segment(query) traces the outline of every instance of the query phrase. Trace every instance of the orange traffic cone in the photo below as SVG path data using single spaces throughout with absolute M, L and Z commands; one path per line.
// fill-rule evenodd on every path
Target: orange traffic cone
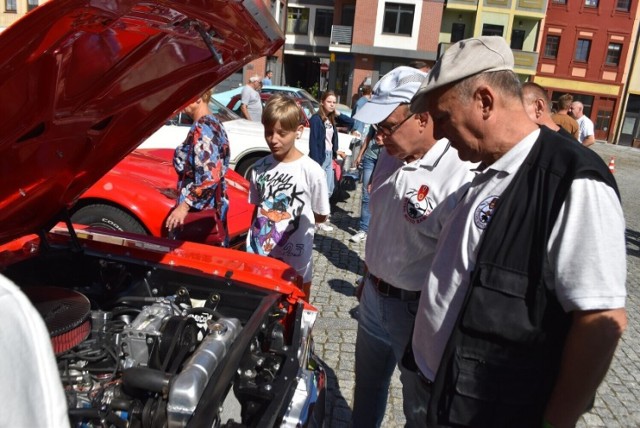
M 612 174 L 615 173 L 615 156 L 611 156 L 608 166 L 609 169 Z

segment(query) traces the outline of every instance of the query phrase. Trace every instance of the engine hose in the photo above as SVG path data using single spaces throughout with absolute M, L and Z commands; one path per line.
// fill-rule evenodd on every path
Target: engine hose
M 69 409 L 68 414 L 71 421 L 76 421 L 81 422 L 84 420 L 97 420 L 101 421 L 103 420 L 109 423 L 109 426 L 113 426 L 117 428 L 128 428 L 128 423 L 110 410 L 106 412 L 102 412 L 98 409 L 94 408 L 78 408 L 76 409 Z
M 159 370 L 153 369 L 146 367 L 134 367 L 123 370 L 122 377 L 123 386 L 129 390 L 138 390 L 149 391 L 163 394 L 164 395 L 168 394 L 170 381 L 171 381 L 172 375 Z

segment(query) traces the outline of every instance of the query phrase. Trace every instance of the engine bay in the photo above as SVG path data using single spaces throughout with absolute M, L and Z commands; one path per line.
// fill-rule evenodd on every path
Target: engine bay
M 203 427 L 275 426 L 287 420 L 285 403 L 293 398 L 301 372 L 318 368 L 319 364 L 310 352 L 311 340 L 302 320 L 305 316 L 302 303 L 290 304 L 282 294 L 229 279 L 178 268 L 121 260 L 65 250 L 51 249 L 44 254 L 11 266 L 2 273 L 20 286 L 42 315 L 49 330 L 68 404 L 71 426 L 92 427 Z

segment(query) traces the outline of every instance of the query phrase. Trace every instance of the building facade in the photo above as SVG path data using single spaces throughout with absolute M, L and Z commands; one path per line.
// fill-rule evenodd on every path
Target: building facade
M 30 11 L 47 0 L 4 0 L 1 10 L 0 17 L 0 32 L 2 31 L 12 24 L 29 11 Z
M 571 93 L 575 100 L 581 101 L 585 107 L 584 112 L 595 124 L 595 139 L 615 142 L 615 132 L 626 85 L 629 75 L 632 55 L 636 41 L 638 0 L 550 0 L 544 27 L 541 36 L 540 51 L 541 55 L 534 81 L 547 89 L 553 103 L 564 93 Z

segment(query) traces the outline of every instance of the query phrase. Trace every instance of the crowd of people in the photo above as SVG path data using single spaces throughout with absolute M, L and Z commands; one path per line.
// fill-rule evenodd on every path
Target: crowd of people
M 356 427 L 380 427 L 384 416 L 391 375 L 398 366 L 403 389 L 403 407 L 408 427 L 468 426 L 473 427 L 571 427 L 589 407 L 626 324 L 624 220 L 616 182 L 599 156 L 584 148 L 594 143 L 594 130 L 582 103 L 568 94 L 561 96 L 553 113 L 546 90 L 533 82 L 521 83 L 513 70 L 514 58 L 503 38 L 482 36 L 453 44 L 434 65 L 400 66 L 385 74 L 373 88 L 364 87 L 349 125 L 364 142 L 354 162 L 363 169 L 361 217 L 353 242 L 365 241 L 365 272 L 357 291 L 359 304 L 352 425 Z M 327 230 L 334 179 L 331 163 L 339 156 L 334 91 L 323 92 L 319 110 L 310 120 L 309 156 L 294 147 L 302 131 L 300 108 L 287 96 L 273 96 L 260 112 L 250 109 L 254 91 L 262 82 L 254 75 L 243 91 L 243 109 L 251 120 L 262 120 L 271 154 L 257 163 L 250 180 L 250 200 L 256 207 L 246 250 L 284 260 L 302 275 L 307 301 L 311 294 L 313 236 L 317 230 Z M 195 120 L 186 146 L 198 147 L 205 135 L 212 146 L 207 151 L 214 164 L 205 182 L 222 187 L 226 138 L 204 107 L 206 94 L 185 109 Z M 186 185 L 180 203 L 167 221 L 167 227 L 175 227 L 194 194 Z M 186 147 L 176 150 L 176 169 L 189 184 L 189 171 L 203 169 L 184 166 Z
M 355 160 L 363 169 L 363 197 L 357 242 L 365 240 L 365 273 L 357 291 L 359 306 L 352 421 L 353 427 L 380 427 L 383 420 L 392 371 L 399 366 L 403 392 L 403 407 L 408 427 L 571 427 L 590 406 L 626 324 L 625 302 L 626 294 L 625 225 L 617 184 L 603 161 L 587 147 L 594 143 L 594 125 L 584 113 L 584 105 L 569 95 L 560 97 L 555 114 L 543 87 L 518 80 L 511 49 L 502 37 L 485 36 L 455 42 L 434 65 L 399 66 L 386 74 L 371 88 L 365 88 L 348 125 L 365 141 Z M 264 80 L 252 75 L 242 93 L 242 111 L 247 119 L 262 122 L 271 154 L 257 162 L 251 174 L 249 200 L 256 206 L 247 238 L 247 251 L 284 260 L 301 275 L 306 299 L 311 297 L 313 235 L 330 217 L 333 180 L 332 161 L 338 158 L 336 93 L 324 91 L 319 110 L 310 120 L 309 156 L 294 146 L 303 131 L 302 111 L 291 97 L 275 94 L 263 108 L 256 90 L 273 76 L 268 71 Z M 178 175 L 179 199 L 166 221 L 168 231 L 178 231 L 190 211 L 214 210 L 222 221 L 223 235 L 220 245 L 227 246 L 226 215 L 228 204 L 224 175 L 229 165 L 229 143 L 223 126 L 208 109 L 210 90 L 196 98 L 183 109 L 194 121 L 187 138 L 175 151 L 174 166 Z

